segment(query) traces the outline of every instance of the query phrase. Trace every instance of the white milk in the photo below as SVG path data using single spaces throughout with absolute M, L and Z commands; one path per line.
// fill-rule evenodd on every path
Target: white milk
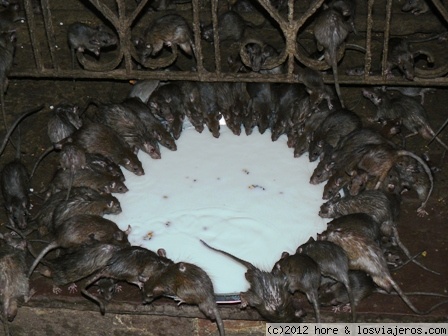
M 325 229 L 327 220 L 322 219 L 317 215 L 322 201 L 323 185 L 311 185 L 308 180 L 317 164 L 309 162 L 307 154 L 298 159 L 293 157 L 293 152 L 286 144 L 286 136 L 282 136 L 278 141 L 272 143 L 269 130 L 263 136 L 255 129 L 252 135 L 235 136 L 226 126 L 221 126 L 221 136 L 217 140 L 206 130 L 201 134 L 190 128 L 185 129 L 177 143 L 177 152 L 161 147 L 162 160 L 154 160 L 142 151 L 139 156 L 145 170 L 145 175 L 139 177 L 125 170 L 126 184 L 130 191 L 125 194 L 115 194 L 121 204 L 123 211 L 119 216 L 107 216 L 125 230 L 131 224 L 132 231 L 129 237 L 131 244 L 143 246 L 154 251 L 163 247 L 167 252 L 167 256 L 175 261 L 185 261 L 198 265 L 210 275 L 216 293 L 237 293 L 250 288 L 244 276 L 246 268 L 229 258 L 202 245 L 200 238 L 212 246 L 221 249 L 250 262 L 262 270 L 270 271 L 284 250 L 293 254 L 298 246 Z

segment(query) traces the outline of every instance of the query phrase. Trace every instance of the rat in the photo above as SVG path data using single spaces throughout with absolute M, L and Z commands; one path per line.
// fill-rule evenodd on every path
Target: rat
M 72 187 L 89 187 L 99 192 L 108 193 L 125 193 L 129 191 L 125 184 L 118 178 L 104 175 L 84 169 L 76 171 L 73 175 L 69 170 L 58 169 L 55 174 L 47 190 L 46 196 L 47 200 L 51 195 L 61 190 L 67 190 Z
M 198 305 L 199 310 L 209 318 L 216 321 L 220 336 L 225 336 L 224 325 L 217 306 L 214 296 L 214 289 L 211 279 L 205 271 L 196 265 L 184 262 L 169 265 L 158 277 L 154 277 L 145 282 L 144 287 L 144 299 L 145 303 L 150 303 L 156 298 L 162 296 L 171 297 L 178 301 L 178 305 L 185 303 Z
M 182 94 L 180 86 L 174 83 L 168 83 L 157 88 L 151 95 L 148 100 L 148 104 L 151 108 L 151 110 L 162 123 L 166 124 L 167 129 L 171 132 L 175 140 L 178 140 L 182 131 L 183 121 L 186 113 L 182 101 Z
M 328 145 L 332 148 L 336 147 L 340 139 L 344 137 L 353 131 L 362 128 L 362 122 L 360 117 L 355 113 L 346 109 L 341 109 L 335 111 L 327 116 L 312 134 L 308 149 L 310 162 L 316 161 L 324 151 L 325 146 Z
M 228 41 L 228 40 L 237 42 L 241 40 L 244 36 L 247 27 L 257 28 L 252 24 L 244 20 L 236 11 L 231 10 L 223 13 L 218 16 L 218 33 L 220 41 Z M 213 43 L 214 41 L 214 35 L 213 24 L 211 23 L 205 26 L 203 24 L 201 27 L 201 36 L 205 41 Z
M 154 150 L 152 143 L 153 139 L 148 133 L 140 118 L 135 114 L 131 108 L 123 104 L 99 103 L 98 105 L 98 113 L 96 113 L 96 121 L 110 127 L 111 128 L 124 139 L 131 148 L 135 148 L 136 151 L 141 150 L 150 155 Z
M 220 134 L 220 126 L 219 121 L 222 116 L 219 110 L 217 103 L 217 99 L 215 87 L 214 83 L 202 82 L 197 82 L 198 87 L 200 96 L 200 108 L 203 114 L 203 119 L 209 130 L 215 138 L 219 138 Z
M 288 291 L 288 283 L 285 275 L 277 276 L 269 272 L 261 271 L 250 263 L 226 252 L 210 246 L 201 240 L 204 245 L 213 250 L 221 253 L 231 258 L 245 266 L 247 270 L 245 274 L 246 280 L 250 283 L 250 287 L 248 291 L 240 293 L 241 303 L 241 309 L 250 306 L 256 309 L 262 317 L 271 322 L 291 322 L 295 321 L 304 315 L 304 311 L 296 306 L 296 304 L 293 300 L 293 296 Z
M 141 163 L 136 155 L 123 139 L 112 129 L 108 126 L 97 123 L 90 123 L 85 125 L 72 135 L 73 143 L 79 145 L 85 149 L 87 153 L 97 153 L 105 156 L 117 164 L 121 165 L 133 173 L 139 176 L 144 175 L 144 171 Z
M 271 133 L 271 140 L 276 141 L 280 136 L 288 131 L 293 123 L 294 116 L 299 111 L 298 106 L 298 102 L 307 96 L 304 85 L 298 84 L 288 84 L 284 83 L 273 86 L 276 92 L 274 95 L 278 100 L 278 109 L 274 115 L 271 115 L 272 120 Z
M 339 85 L 337 63 L 337 51 L 344 43 L 349 33 L 350 29 L 349 25 L 339 11 L 331 8 L 328 8 L 323 10 L 315 20 L 314 31 L 314 35 L 317 41 L 319 50 L 324 49 L 325 59 L 328 64 L 332 67 L 336 91 L 339 98 L 340 103 L 343 108 L 345 107 L 343 101 Z
M 58 294 L 62 291 L 60 286 L 71 284 L 68 289 L 69 289 L 70 293 L 76 292 L 76 282 L 89 276 L 110 264 L 110 260 L 115 253 L 123 247 L 121 246 L 113 244 L 99 243 L 94 243 L 90 245 L 86 245 L 73 249 L 68 252 L 61 255 L 54 259 L 45 262 L 48 269 L 43 272 L 42 275 L 53 278 L 53 293 Z
M 341 228 L 334 230 L 330 228 L 319 235 L 319 239 L 330 241 L 342 247 L 348 256 L 350 269 L 363 271 L 370 275 L 375 284 L 389 292 L 393 289 L 399 294 L 402 299 L 415 314 L 425 314 L 416 308 L 394 280 L 391 275 L 387 266 L 387 262 L 381 249 L 377 243 L 370 238 L 357 231 L 350 228 L 345 229 Z
M 411 41 L 403 38 L 395 37 L 390 38 L 388 44 L 389 47 L 387 59 L 387 66 L 385 71 L 388 77 L 392 76 L 392 69 L 397 68 L 402 72 L 406 79 L 410 80 L 414 80 L 415 72 L 415 58 L 420 55 L 426 55 L 427 59 L 429 63 L 433 63 L 434 58 L 430 52 L 423 50 L 419 50 L 412 52 L 409 45 L 410 42 L 418 42 L 429 41 L 435 39 L 439 37 L 439 35 L 422 40 L 416 41 Z
M 357 35 L 357 31 L 354 23 L 355 19 L 356 11 L 356 0 L 332 0 L 328 5 L 328 7 L 332 8 L 340 12 L 347 23 L 351 26 L 352 30 Z
M 159 249 L 157 253 L 142 247 L 136 246 L 127 246 L 115 252 L 111 258 L 109 264 L 91 276 L 86 280 L 84 289 L 81 291 L 84 295 L 99 304 L 101 313 L 104 315 L 105 311 L 104 303 L 98 298 L 89 293 L 87 289 L 99 280 L 105 278 L 109 278 L 130 283 L 136 285 L 143 290 L 144 283 L 153 277 L 158 277 L 168 267 L 174 263 L 166 257 L 166 253 L 164 249 Z
M 29 288 L 29 280 L 26 274 L 27 265 L 26 264 L 26 241 L 19 236 L 14 232 L 4 234 L 0 234 L 0 269 L 2 270 L 0 274 L 0 288 L 2 289 L 0 295 L 1 309 L 0 316 L 4 326 L 5 335 L 10 335 L 9 331 L 8 322 L 13 322 L 18 310 L 18 301 L 21 300 L 27 302 L 34 293 Z
M 4 201 L 4 205 L 7 213 L 8 219 L 12 227 L 16 228 L 17 227 L 21 230 L 27 229 L 27 219 L 30 214 L 29 211 L 31 205 L 29 197 L 30 183 L 30 179 L 28 171 L 20 159 L 20 147 L 18 144 L 16 158 L 12 161 L 6 164 L 1 171 L 0 174 L 1 189 Z
M 14 160 L 4 165 L 4 166 L 0 172 L 1 191 L 4 199 L 4 206 L 6 210 L 9 222 L 12 227 L 24 230 L 27 228 L 28 217 L 30 216 L 30 210 L 32 206 L 30 200 L 29 195 L 31 183 L 30 182 L 30 177 L 26 167 L 21 160 L 21 152 L 20 145 L 21 141 L 20 136 L 20 125 L 17 125 L 18 129 L 18 140 L 16 146 L 16 152 Z
M 71 188 L 72 188 L 75 177 L 75 172 L 85 169 L 87 164 L 85 151 L 81 147 L 68 143 L 63 145 L 60 154 L 60 161 L 59 159 L 60 170 L 64 171 L 68 171 L 70 173 L 66 199 L 66 201 L 69 197 Z
M 383 144 L 378 145 L 372 145 L 370 149 L 360 158 L 356 167 L 365 171 L 371 176 L 376 177 L 376 182 L 375 189 L 379 189 L 386 179 L 391 168 L 398 162 L 399 158 L 405 156 L 410 157 L 418 162 L 427 174 L 430 184 L 430 188 L 426 199 L 421 204 L 417 211 L 418 215 L 421 216 L 427 215 L 425 208 L 428 200 L 432 192 L 434 183 L 433 179 L 432 172 L 424 160 L 423 160 L 418 156 L 411 152 L 403 149 L 398 150 L 389 145 Z M 347 171 L 350 171 L 349 167 Z
M 332 101 L 334 97 L 331 90 L 329 90 L 327 84 L 326 86 L 323 80 L 322 73 L 316 70 L 306 67 L 302 68 L 296 68 L 297 74 L 297 79 L 305 85 L 308 93 L 310 96 L 310 103 L 313 109 L 317 109 L 321 102 L 325 100 L 327 103 L 329 111 L 339 107 L 339 103 L 333 103 Z
M 257 40 L 251 39 L 243 43 L 242 51 L 247 55 L 248 61 L 247 65 L 252 71 L 261 73 L 262 74 L 278 74 L 282 73 L 283 69 L 282 65 L 269 69 L 265 67 L 271 60 L 279 55 L 278 51 L 271 45 L 267 43 Z
M 404 12 L 410 12 L 416 16 L 422 14 L 426 13 L 430 10 L 425 0 L 406 0 L 404 4 L 400 9 Z
M 31 173 L 31 177 L 33 177 L 40 163 L 47 155 L 56 150 L 61 150 L 64 140 L 67 140 L 74 132 L 82 127 L 83 122 L 80 116 L 80 112 L 78 106 L 66 103 L 62 103 L 55 106 L 47 124 L 47 134 L 53 146 L 48 147 L 39 157 L 34 166 Z
M 271 124 L 271 116 L 278 114 L 278 100 L 275 95 L 277 94 L 272 89 L 272 83 L 247 83 L 246 89 L 249 96 L 249 101 L 245 117 L 251 117 L 250 123 L 245 128 L 246 135 L 250 135 L 254 126 L 257 125 L 260 133 L 262 135 Z
M 86 160 L 86 164 L 87 164 L 86 168 L 97 173 L 114 177 L 117 177 L 120 181 L 124 182 L 125 178 L 121 169 L 118 165 L 106 157 L 100 154 L 96 153 L 85 153 Z
M 122 212 L 121 206 L 117 198 L 109 194 L 100 194 L 99 192 L 87 187 L 74 187 L 71 192 L 69 199 L 66 201 L 66 191 L 60 191 L 50 196 L 41 207 L 38 213 L 34 216 L 33 220 L 37 220 L 39 232 L 42 236 L 54 231 L 54 223 L 60 223 L 66 220 L 70 217 L 81 214 L 88 214 L 102 216 L 106 214 L 118 214 Z
M 275 263 L 272 272 L 274 275 L 278 275 L 282 274 L 286 275 L 289 286 L 288 289 L 291 294 L 297 291 L 305 293 L 308 299 L 312 303 L 316 316 L 316 323 L 321 323 L 318 295 L 318 291 L 321 279 L 321 274 L 319 266 L 312 258 L 304 254 L 297 254 L 291 255 L 287 252 L 283 252 L 280 260 Z
M 116 35 L 109 31 L 103 26 L 93 27 L 80 22 L 75 22 L 68 27 L 67 36 L 69 46 L 71 51 L 72 65 L 73 70 L 75 66 L 75 52 L 83 53 L 86 50 L 93 53 L 97 57 L 99 57 L 101 49 L 116 46 L 118 41 Z
M 348 276 L 349 262 L 347 255 L 341 247 L 329 241 L 316 241 L 311 237 L 308 241 L 297 248 L 296 253 L 308 255 L 310 257 L 318 264 L 322 276 L 331 278 L 343 284 L 349 294 L 353 322 L 356 322 L 356 307 Z
M 43 257 L 50 251 L 56 248 L 68 248 L 80 246 L 86 244 L 91 244 L 97 242 L 119 244 L 120 245 L 129 245 L 128 239 L 127 237 L 130 232 L 130 226 L 127 231 L 121 231 L 115 223 L 99 216 L 93 215 L 82 214 L 80 215 L 73 216 L 60 223 L 54 223 L 54 231 L 55 237 L 39 254 L 29 269 L 28 276 L 30 276 Z
M 162 145 L 170 150 L 174 151 L 177 150 L 177 146 L 172 135 L 167 131 L 163 125 L 155 116 L 152 110 L 151 106 L 145 105 L 138 97 L 135 97 L 126 99 L 120 104 L 128 108 L 138 117 L 146 131 L 148 133 Z
M 182 94 L 182 101 L 185 108 L 186 115 L 193 126 L 197 132 L 201 133 L 204 129 L 204 123 L 205 123 L 203 114 L 200 108 L 200 102 L 201 98 L 199 90 L 199 86 L 197 82 L 189 81 L 184 81 L 179 84 L 181 88 Z
M 185 53 L 196 58 L 197 53 L 193 39 L 193 33 L 187 21 L 181 16 L 177 14 L 167 14 L 155 20 L 145 31 L 144 36 L 134 40 L 134 45 L 141 62 L 144 63 L 152 56 L 157 55 L 162 49 L 165 46 L 171 47 L 173 45 L 179 46 Z

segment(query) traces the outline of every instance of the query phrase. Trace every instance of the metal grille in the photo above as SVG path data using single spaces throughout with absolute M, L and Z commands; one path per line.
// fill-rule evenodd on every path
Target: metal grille
M 278 39 L 285 39 L 284 47 L 278 56 L 265 66 L 269 69 L 284 63 L 286 71 L 282 74 L 238 73 L 226 72 L 222 70 L 222 50 L 217 31 L 218 23 L 218 8 L 227 4 L 227 0 L 192 0 L 188 10 L 194 35 L 194 41 L 198 53 L 196 69 L 192 71 L 167 72 L 160 69 L 175 62 L 179 53 L 176 47 L 172 48 L 171 53 L 166 53 L 158 59 L 152 59 L 152 64 L 142 69 L 137 66 L 137 58 L 131 39 L 135 25 L 149 0 L 142 0 L 138 5 L 130 0 L 112 0 L 108 3 L 98 0 L 80 1 L 85 10 L 96 14 L 99 20 L 105 21 L 114 28 L 119 40 L 118 46 L 112 53 L 112 57 L 96 59 L 80 53 L 75 54 L 80 66 L 72 68 L 70 63 L 62 60 L 68 55 L 60 52 L 60 48 L 68 48 L 65 41 L 58 46 L 55 32 L 63 30 L 51 11 L 58 0 L 41 0 L 42 13 L 38 15 L 34 14 L 32 0 L 24 0 L 26 17 L 26 24 L 29 35 L 33 62 L 28 62 L 26 67 L 13 67 L 11 77 L 81 78 L 90 79 L 153 79 L 207 81 L 231 81 L 297 82 L 296 77 L 293 72 L 295 61 L 313 69 L 324 70 L 329 68 L 325 61 L 311 58 L 297 40 L 325 0 L 314 0 L 304 12 L 294 13 L 294 0 L 289 0 L 287 14 L 281 14 L 272 6 L 269 0 L 256 0 L 277 26 L 282 35 Z M 416 78 L 412 82 L 401 77 L 387 78 L 385 71 L 388 42 L 393 24 L 391 12 L 393 0 L 385 0 L 385 18 L 380 18 L 380 24 L 374 14 L 375 0 L 367 0 L 367 13 L 362 13 L 365 54 L 360 55 L 363 59 L 364 75 L 355 77 L 341 74 L 340 79 L 341 84 L 362 85 L 391 85 L 448 86 L 448 68 L 446 40 L 444 57 L 436 60 L 434 67 L 429 68 L 425 65 L 416 67 Z M 211 56 L 203 53 L 205 41 L 201 40 L 200 16 L 205 13 L 211 17 L 214 28 L 214 51 Z M 448 21 L 448 13 L 439 0 L 432 0 L 433 17 L 441 19 L 438 25 L 443 32 Z M 374 35 L 381 37 L 382 48 L 375 53 L 372 43 Z M 382 66 L 378 74 L 371 74 L 372 61 L 375 57 Z M 203 63 L 211 57 L 215 60 L 212 70 L 206 68 Z M 331 83 L 334 78 L 330 75 L 324 75 L 325 82 Z M 383 27 L 382 31 L 378 31 L 378 26 Z M 129 10 L 130 5 L 134 5 L 133 9 Z M 241 52 L 243 62 L 245 62 L 244 56 Z

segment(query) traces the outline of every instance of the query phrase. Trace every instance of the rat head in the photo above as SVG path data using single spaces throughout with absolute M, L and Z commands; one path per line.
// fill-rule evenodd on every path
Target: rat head
M 330 177 L 331 177 L 334 172 L 333 170 L 335 163 L 335 161 L 328 162 L 324 161 L 320 161 L 318 165 L 314 171 L 310 179 L 310 183 L 315 185 L 320 183 L 326 180 Z
M 398 59 L 398 66 L 399 68 L 403 73 L 408 80 L 413 80 L 415 75 L 414 61 L 414 57 L 413 54 L 409 53 L 402 53 Z
M 309 152 L 309 158 L 310 162 L 313 162 L 317 160 L 323 152 L 324 142 L 323 140 L 320 140 L 316 142 L 311 144 L 310 143 Z
M 106 208 L 104 212 L 106 214 L 118 214 L 122 212 L 122 209 L 120 203 L 117 198 L 111 195 L 107 195 L 104 200 L 106 203 Z
M 332 218 L 335 214 L 335 207 L 338 202 L 340 198 L 338 197 L 334 197 L 334 198 L 321 205 L 319 213 L 319 216 L 323 218 Z
M 108 185 L 106 185 L 104 189 L 106 193 L 125 193 L 129 191 L 129 190 L 123 182 L 119 180 L 111 180 Z
M 353 196 L 358 195 L 361 191 L 365 189 L 369 178 L 369 176 L 367 172 L 359 169 L 352 171 L 348 173 L 350 177 L 350 181 L 348 185 L 348 189 L 351 196 Z
M 333 179 L 330 179 L 324 187 L 323 197 L 321 197 L 325 200 L 327 200 L 331 199 L 339 194 L 339 190 L 346 185 L 349 180 L 348 176 L 341 176 Z
M 203 26 L 205 25 L 201 24 L 201 38 L 208 42 L 212 42 L 214 41 L 213 26 L 211 25 Z
M 9 218 L 12 222 L 15 227 L 16 225 L 19 229 L 23 230 L 27 228 L 27 219 L 29 215 L 28 206 L 27 201 L 18 199 L 17 198 L 13 198 L 7 208 Z
M 151 44 L 147 42 L 141 37 L 134 37 L 132 41 L 133 45 L 140 60 L 140 61 L 145 62 L 149 59 L 153 51 L 153 48 Z
M 376 106 L 378 106 L 382 101 L 382 97 L 376 92 L 379 92 L 375 90 L 375 91 L 364 89 L 362 91 L 363 96 L 367 98 Z
M 135 174 L 135 175 L 140 176 L 144 175 L 144 170 L 140 161 L 136 158 L 132 158 L 132 159 L 128 157 L 129 158 L 123 158 L 122 161 L 124 167 L 128 170 Z
M 264 62 L 262 53 L 263 53 L 261 44 L 256 43 L 250 43 L 245 46 L 246 51 L 249 55 L 249 60 L 250 64 L 249 65 L 252 69 L 253 71 L 258 72 L 260 71 L 262 66 Z
M 98 48 L 104 48 L 112 46 L 115 46 L 117 43 L 117 39 L 116 35 L 106 29 L 106 27 L 102 26 L 98 26 L 96 29 L 95 34 L 90 38 L 90 42 L 94 45 L 98 46 Z M 99 51 L 98 50 L 98 54 L 97 57 L 99 55 Z

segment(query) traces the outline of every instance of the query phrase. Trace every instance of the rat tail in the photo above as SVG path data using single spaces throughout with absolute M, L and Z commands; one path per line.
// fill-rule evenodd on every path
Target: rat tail
M 257 268 L 249 262 L 248 262 L 237 257 L 229 253 L 215 248 L 208 245 L 205 241 L 201 240 L 200 240 L 202 244 L 203 244 L 207 247 L 213 250 L 221 253 L 231 258 L 245 266 L 248 269 L 253 270 Z

